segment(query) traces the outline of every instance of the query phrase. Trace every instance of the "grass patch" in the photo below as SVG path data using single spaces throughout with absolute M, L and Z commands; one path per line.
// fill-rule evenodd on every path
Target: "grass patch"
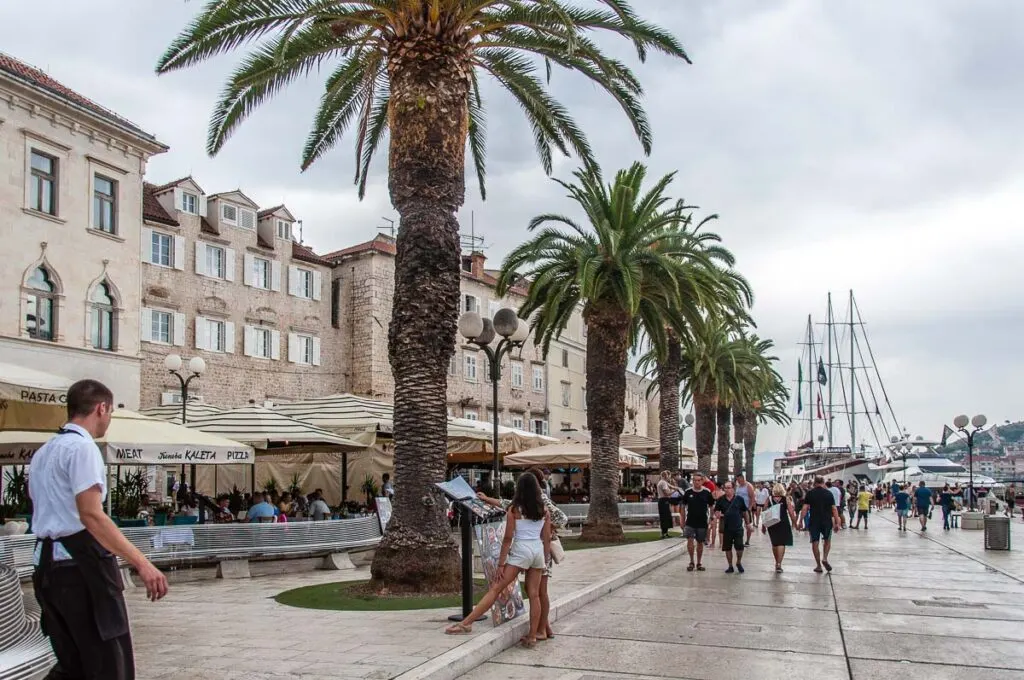
M 399 595 L 377 596 L 367 588 L 369 581 L 349 581 L 308 586 L 285 591 L 277 595 L 274 599 L 280 604 L 302 608 L 325 610 L 371 611 L 395 611 L 425 609 L 452 608 L 458 609 L 462 603 L 461 595 Z M 478 602 L 487 589 L 487 583 L 482 580 L 474 580 L 474 604 Z
M 625 540 L 617 543 L 593 543 L 580 541 L 578 536 L 566 537 L 560 537 L 561 542 L 565 550 L 577 550 L 610 547 L 643 543 L 660 540 L 661 533 L 658 529 L 653 531 L 627 531 L 625 534 Z M 670 537 L 677 538 L 680 533 L 674 530 L 670 532 Z

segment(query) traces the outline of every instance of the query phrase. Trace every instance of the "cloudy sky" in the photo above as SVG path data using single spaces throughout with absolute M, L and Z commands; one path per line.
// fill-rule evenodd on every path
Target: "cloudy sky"
M 760 333 L 778 341 L 782 375 L 795 382 L 798 351 L 808 312 L 821 322 L 829 290 L 837 296 L 837 314 L 844 314 L 846 290 L 854 288 L 887 389 L 901 424 L 913 434 L 936 436 L 955 414 L 983 412 L 996 421 L 1024 419 L 1024 360 L 1019 349 L 1024 333 L 1024 230 L 1020 229 L 1024 176 L 1024 76 L 1019 66 L 1024 62 L 1024 4 L 1002 0 L 839 0 L 831 3 L 814 0 L 635 0 L 638 11 L 674 30 L 694 60 L 691 66 L 656 57 L 638 68 L 655 134 L 652 172 L 677 171 L 674 193 L 722 217 L 716 227 L 737 255 L 740 267 L 755 286 Z M 307 174 L 298 173 L 299 155 L 321 84 L 318 78 L 293 87 L 248 121 L 215 160 L 203 152 L 208 118 L 223 79 L 237 58 L 222 58 L 190 71 L 157 78 L 152 67 L 167 44 L 202 5 L 181 0 L 35 0 L 0 3 L 0 43 L 4 51 L 44 69 L 57 79 L 141 125 L 172 148 L 150 164 L 149 179 L 157 183 L 192 173 L 209 193 L 239 187 L 264 206 L 284 201 L 304 222 L 306 243 L 324 252 L 370 238 L 396 216 L 387 199 L 384 162 L 378 162 L 366 200 L 359 202 L 352 184 L 352 147 L 345 142 Z M 470 190 L 461 219 L 468 232 L 471 216 L 493 262 L 526 236 L 525 223 L 537 212 L 573 209 L 539 167 L 525 123 L 511 100 L 489 87 L 489 200 Z M 556 71 L 552 90 L 576 115 L 609 172 L 641 158 L 641 150 L 615 106 L 581 78 Z M 799 431 L 768 430 L 758 448 L 777 449 L 798 443 Z M 565 177 L 574 165 L 570 159 L 558 163 L 554 174 Z M 837 443 L 848 443 L 849 432 L 837 430 Z M 610 49 L 625 56 L 623 46 L 604 40 Z

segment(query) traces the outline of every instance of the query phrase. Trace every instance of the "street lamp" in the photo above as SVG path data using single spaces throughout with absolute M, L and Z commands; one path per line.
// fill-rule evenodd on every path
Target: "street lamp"
M 969 420 L 967 415 L 960 415 L 954 418 L 953 424 L 959 432 L 963 433 L 966 437 L 968 451 L 969 471 L 969 482 L 970 508 L 973 512 L 975 508 L 975 490 L 973 484 L 973 456 L 974 436 L 981 431 L 987 422 L 987 417 L 979 413 Z M 969 423 L 974 429 L 969 431 L 967 427 Z
M 683 442 L 683 437 L 686 429 L 694 427 L 695 419 L 693 413 L 688 413 L 682 420 L 682 422 L 679 427 L 678 448 L 677 464 L 681 467 L 681 463 L 684 445 Z
M 183 427 L 187 422 L 187 408 L 189 388 L 192 381 L 200 376 L 206 369 L 205 361 L 200 357 L 193 357 L 188 363 L 188 372 L 192 373 L 187 378 L 182 373 L 183 361 L 182 357 L 176 354 L 171 354 L 164 357 L 164 367 L 179 380 L 181 392 L 182 420 Z M 196 466 L 192 464 L 190 475 L 190 485 L 193 492 L 195 491 Z M 183 479 L 185 467 L 183 463 L 182 468 Z
M 501 360 L 517 348 L 521 348 L 529 336 L 530 329 L 528 323 L 519 317 L 513 309 L 503 308 L 496 312 L 493 319 L 482 318 L 477 312 L 466 312 L 460 317 L 458 325 L 460 334 L 469 342 L 483 350 L 488 358 L 490 378 L 493 390 L 492 397 L 493 431 L 493 480 L 496 496 L 500 498 L 500 476 L 498 387 L 501 376 Z M 493 347 L 492 343 L 497 337 L 501 337 Z

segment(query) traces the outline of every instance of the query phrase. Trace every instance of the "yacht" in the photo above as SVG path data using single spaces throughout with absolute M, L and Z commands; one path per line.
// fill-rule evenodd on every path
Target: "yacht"
M 886 485 L 907 483 L 917 487 L 922 480 L 927 487 L 937 491 L 946 485 L 968 487 L 972 478 L 968 468 L 938 453 L 936 449 L 940 442 L 926 440 L 920 436 L 911 441 L 907 438 L 891 442 L 887 449 L 888 462 L 883 465 L 874 466 L 880 482 Z M 990 477 L 975 471 L 973 475 L 973 482 L 976 489 L 998 490 L 1003 489 L 1004 485 Z

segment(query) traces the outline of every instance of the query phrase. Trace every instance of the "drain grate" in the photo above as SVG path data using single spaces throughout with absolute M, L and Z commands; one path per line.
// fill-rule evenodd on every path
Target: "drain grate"
M 697 622 L 693 624 L 693 628 L 708 629 L 714 629 L 741 632 L 760 633 L 764 629 L 760 625 L 731 622 Z

